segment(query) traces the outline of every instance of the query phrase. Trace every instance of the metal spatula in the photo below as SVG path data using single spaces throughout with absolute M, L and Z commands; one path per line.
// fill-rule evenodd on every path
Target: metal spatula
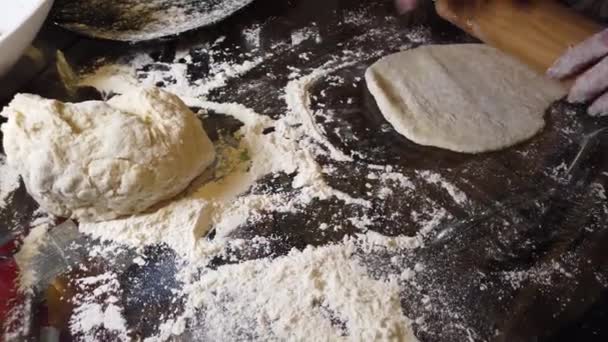
M 27 265 L 21 265 L 17 258 L 17 264 L 20 269 L 27 269 L 31 272 L 36 275 L 37 281 L 34 286 L 38 290 L 44 290 L 59 275 L 64 273 L 76 265 L 82 262 L 88 253 L 86 249 L 87 236 L 78 231 L 77 225 L 72 220 L 68 220 L 49 230 L 45 243 L 34 257 L 29 261 Z
M 101 0 L 57 0 L 50 17 L 59 25 L 69 30 L 91 37 L 112 40 L 136 42 L 174 35 L 201 27 L 214 24 L 226 18 L 252 2 L 254 0 L 117 0 L 113 1 Z

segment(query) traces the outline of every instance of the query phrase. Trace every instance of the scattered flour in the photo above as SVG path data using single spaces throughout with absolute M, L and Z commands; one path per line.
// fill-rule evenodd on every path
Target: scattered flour
M 403 189 L 408 189 L 413 190 L 415 187 L 411 180 L 402 174 L 397 172 L 385 172 L 381 174 L 380 174 L 379 178 L 384 182 L 391 181 L 396 183 Z
M 412 43 L 422 43 L 429 42 L 431 39 L 431 33 L 430 28 L 426 27 L 420 27 L 407 31 L 406 36 Z
M 367 269 L 357 261 L 355 250 L 371 253 L 379 249 L 395 251 L 416 249 L 424 246 L 424 238 L 447 214 L 444 209 L 436 208 L 420 214 L 421 232 L 414 236 L 389 237 L 367 230 L 376 217 L 363 214 L 349 218 L 350 223 L 362 232 L 335 245 L 291 251 L 288 255 L 274 259 L 262 259 L 210 269 L 205 267 L 210 260 L 237 242 L 229 237 L 232 231 L 249 221 L 257 219 L 262 211 L 299 212 L 315 199 L 324 200 L 334 198 L 367 211 L 372 206 L 368 200 L 354 197 L 331 187 L 324 178 L 324 174 L 333 172 L 331 167 L 321 168 L 314 156 L 323 155 L 337 161 L 353 161 L 352 157 L 339 150 L 328 141 L 322 127 L 315 123 L 315 116 L 325 114 L 312 111 L 309 89 L 317 80 L 354 63 L 358 57 L 356 53 L 350 52 L 332 60 L 302 76 L 299 71 L 286 85 L 284 97 L 288 112 L 274 120 L 238 103 L 216 103 L 204 99 L 209 91 L 225 86 L 227 81 L 255 67 L 261 60 L 255 59 L 234 65 L 213 63 L 208 77 L 202 81 L 189 81 L 184 61 L 192 60 L 187 53 L 179 52 L 172 63 L 161 63 L 161 67 L 143 72 L 144 66 L 153 63 L 147 55 L 138 55 L 127 64 L 106 64 L 83 78 L 80 84 L 92 86 L 106 94 L 119 93 L 140 85 L 159 85 L 179 95 L 187 105 L 233 117 L 244 124 L 234 135 L 234 142 L 219 140 L 216 144 L 218 160 L 216 167 L 196 180 L 181 197 L 144 213 L 111 221 L 80 224 L 79 229 L 95 238 L 133 247 L 140 252 L 147 245 L 166 244 L 188 262 L 178 275 L 185 285 L 179 294 L 186 300 L 183 313 L 162 323 L 157 334 L 148 340 L 166 340 L 177 336 L 195 339 L 288 339 L 295 336 L 325 340 L 388 340 L 415 341 L 408 318 L 404 316 L 401 306 L 399 278 L 413 278 L 420 268 L 381 279 L 371 278 Z M 90 340 L 100 337 L 99 332 L 104 331 L 119 340 L 127 340 L 128 331 L 116 294 L 102 300 L 95 293 L 119 293 L 120 287 L 113 277 L 79 279 L 81 285 L 92 289 L 90 296 L 80 295 L 70 323 L 71 332 Z M 396 189 L 412 191 L 416 188 L 409 178 L 389 167 L 380 167 L 367 177 L 379 181 L 388 193 Z M 296 192 L 246 193 L 261 177 L 280 173 L 293 175 L 291 186 Z M 451 195 L 459 196 L 457 189 L 446 186 Z M 215 234 L 213 240 L 203 238 L 212 230 Z M 103 250 L 91 250 L 91 256 L 103 254 Z M 319 231 L 327 230 L 331 225 L 320 224 Z M 24 281 L 28 286 L 34 280 Z
M 120 287 L 116 274 L 108 272 L 103 274 L 95 276 L 81 278 L 76 280 L 76 285 L 78 293 L 73 300 L 75 306 L 74 311 L 69 323 L 71 332 L 77 335 L 86 341 L 96 341 L 102 339 L 109 339 L 108 335 L 100 335 L 101 328 L 109 332 L 113 340 L 124 341 L 129 341 L 127 325 L 122 309 L 119 305 Z M 103 302 L 100 298 L 104 298 Z
M 352 161 L 352 157 L 346 155 L 330 143 L 325 137 L 325 135 L 321 128 L 315 123 L 314 118 L 315 114 L 310 107 L 310 95 L 308 91 L 311 85 L 320 78 L 329 74 L 334 70 L 354 64 L 354 62 L 346 62 L 337 66 L 332 66 L 335 62 L 331 61 L 320 68 L 316 69 L 310 74 L 291 81 L 287 85 L 285 89 L 285 98 L 289 109 L 286 118 L 292 124 L 301 123 L 307 135 L 327 149 L 332 159 L 339 161 Z
M 188 55 L 176 55 L 174 62 L 170 63 L 153 62 L 148 54 L 140 54 L 127 63 L 120 62 L 105 64 L 92 73 L 82 76 L 79 85 L 93 87 L 105 94 L 118 93 L 124 93 L 135 87 L 144 86 L 158 86 L 181 97 L 189 97 L 193 98 L 206 96 L 210 91 L 225 86 L 229 80 L 237 77 L 249 71 L 263 62 L 264 57 L 258 57 L 238 63 L 220 62 L 214 62 L 214 54 L 209 55 L 211 67 L 206 78 L 202 78 L 192 81 L 188 76 L 188 64 L 178 62 L 182 59 L 188 60 Z M 154 69 L 144 71 L 144 66 L 152 65 Z
M 605 188 L 603 186 L 601 183 L 593 183 L 591 184 L 591 188 L 595 193 L 598 199 L 599 198 L 604 200 L 608 199 Z
M 273 260 L 264 259 L 233 265 L 222 266 L 215 270 L 209 270 L 202 274 L 200 281 L 190 284 L 185 291 L 191 294 L 183 316 L 171 322 L 167 322 L 161 329 L 160 341 L 166 339 L 186 326 L 186 319 L 195 328 L 189 332 L 191 338 L 197 340 L 264 340 L 268 339 L 287 340 L 297 337 L 309 340 L 416 341 L 410 327 L 410 321 L 402 312 L 397 277 L 379 280 L 368 278 L 366 269 L 357 262 L 355 254 L 357 241 L 348 238 L 341 244 L 317 248 L 309 247 L 302 251 L 293 251 L 287 255 Z
M 40 249 L 46 245 L 47 241 L 47 231 L 54 226 L 54 218 L 45 215 L 37 218 L 32 221 L 29 233 L 23 240 L 19 252 L 14 255 L 14 259 L 19 267 L 20 271 L 19 275 L 20 279 L 19 286 L 22 291 L 28 291 L 37 283 L 37 275 L 33 266 L 34 258 L 39 255 Z
M 174 294 L 184 300 L 182 313 L 163 319 L 157 333 L 147 341 L 188 340 L 373 340 L 415 341 L 411 327 L 413 321 L 420 326 L 424 320 L 422 316 L 410 321 L 402 310 L 403 282 L 416 285 L 406 291 L 422 291 L 415 279 L 426 271 L 426 266 L 419 262 L 404 266 L 400 261 L 426 245 L 425 241 L 450 214 L 438 204 L 429 200 L 409 214 L 419 229 L 416 235 L 385 236 L 369 229 L 376 219 L 371 201 L 342 192 L 330 186 L 324 175 L 334 173 L 336 166 L 319 164 L 315 158 L 321 156 L 339 162 L 353 162 L 353 157 L 344 153 L 329 142 L 323 127 L 314 121 L 319 115 L 329 119 L 332 114 L 311 109 L 310 88 L 319 80 L 362 59 L 357 52 L 349 51 L 314 69 L 294 66 L 283 93 L 287 112 L 275 120 L 241 104 L 211 102 L 206 98 L 211 91 L 223 88 L 232 80 L 260 65 L 270 54 L 259 57 L 246 56 L 246 60 L 228 61 L 218 55 L 220 40 L 197 49 L 208 49 L 210 70 L 202 80 L 190 80 L 187 66 L 193 59 L 189 51 L 179 51 L 171 63 L 154 62 L 147 54 L 136 55 L 132 60 L 106 64 L 82 78 L 80 84 L 92 86 L 106 94 L 119 93 L 141 85 L 157 85 L 180 96 L 188 105 L 232 117 L 244 123 L 233 136 L 215 142 L 218 158 L 216 167 L 196 180 L 180 198 L 139 215 L 112 221 L 80 225 L 79 229 L 95 238 L 135 248 L 139 253 L 148 245 L 167 244 L 185 262 L 178 271 L 177 278 L 184 286 Z M 262 212 L 295 213 L 301 211 L 315 199 L 325 200 L 332 198 L 357 209 L 357 213 L 347 219 L 359 232 L 332 245 L 291 250 L 287 255 L 257 259 L 233 264 L 208 267 L 210 261 L 230 248 L 252 243 L 261 249 L 269 248 L 269 238 L 255 237 L 246 241 L 230 237 L 238 227 L 262 217 Z M 121 287 L 116 274 L 110 272 L 98 276 L 81 278 L 76 281 L 82 292 L 76 299 L 76 308 L 69 323 L 71 332 L 85 340 L 115 339 L 127 341 L 131 338 L 121 303 Z M 459 206 L 470 204 L 465 194 L 441 175 L 430 171 L 406 174 L 385 165 L 366 165 L 362 175 L 369 180 L 368 195 L 386 198 L 396 192 L 415 193 L 418 180 L 441 187 Z M 292 191 L 248 192 L 262 176 L 290 174 Z M 392 263 L 398 270 L 388 275 L 377 275 L 377 270 L 361 260 L 361 255 L 373 257 L 386 252 L 393 253 Z M 44 242 L 45 228 L 37 228 L 40 232 L 26 239 L 21 258 L 27 261 Z M 295 46 L 320 37 L 315 25 L 292 33 L 291 44 Z M 243 32 L 246 45 L 256 48 L 260 45 L 261 26 L 253 26 Z M 368 21 L 365 11 L 353 13 L 344 23 L 362 24 Z M 341 223 L 328 221 L 317 225 L 319 234 L 339 229 Z M 90 257 L 112 255 L 114 246 L 106 250 L 100 246 L 90 250 Z M 418 31 L 407 35 L 411 42 L 425 42 L 428 32 Z M 22 280 L 23 287 L 30 287 L 36 276 L 26 274 Z M 313 60 L 313 55 L 302 51 L 297 58 L 304 63 Z M 345 80 L 335 76 L 330 81 L 340 86 Z M 433 298 L 420 294 L 428 308 Z M 146 262 L 139 256 L 132 261 L 140 266 Z M 503 275 L 517 280 L 525 275 L 515 274 Z M 213 232 L 213 239 L 204 238 Z
M 416 222 L 418 222 L 421 226 L 419 233 L 423 236 L 425 236 L 436 228 L 445 218 L 449 218 L 450 216 L 447 211 L 443 208 L 433 206 L 430 212 L 426 213 L 420 214 L 416 212 L 412 212 L 411 214 Z M 428 217 L 428 219 L 424 219 L 424 217 Z
M 320 35 L 317 26 L 311 26 L 309 27 L 305 27 L 298 30 L 293 31 L 291 35 L 291 45 L 294 46 L 300 45 L 303 42 L 310 39 L 314 39 L 315 42 L 320 42 Z
M 246 42 L 252 50 L 260 47 L 261 43 L 261 30 L 262 26 L 260 25 L 254 25 L 251 27 L 243 30 L 243 36 Z
M 453 198 L 455 202 L 462 205 L 467 203 L 468 201 L 467 195 L 451 183 L 444 179 L 440 174 L 432 172 L 433 171 L 417 171 L 416 173 L 420 176 L 427 182 L 430 184 L 435 184 L 440 186 Z
M 129 42 L 147 41 L 164 37 L 175 35 L 219 22 L 253 1 L 251 0 L 230 0 L 206 2 L 201 3 L 188 0 L 176 0 L 169 2 L 162 0 L 151 0 L 143 2 L 120 2 L 109 4 L 104 0 L 92 0 L 85 3 L 80 2 L 68 3 L 60 8 L 55 15 L 61 25 L 75 31 L 99 38 Z M 112 20 L 95 21 L 91 14 L 112 13 Z M 78 16 L 82 13 L 87 13 L 87 15 Z
M 147 245 L 165 243 L 190 263 L 179 273 L 185 284 L 182 294 L 187 300 L 183 314 L 162 324 L 158 335 L 150 340 L 165 340 L 178 335 L 212 339 L 267 338 L 286 339 L 295 336 L 313 336 L 318 339 L 393 340 L 414 341 L 409 321 L 402 312 L 397 278 L 380 280 L 369 278 L 368 273 L 354 258 L 355 244 L 365 250 L 381 244 L 395 248 L 416 248 L 421 246 L 423 236 L 388 238 L 371 231 L 336 245 L 292 251 L 289 255 L 275 259 L 263 259 L 209 270 L 204 267 L 208 261 L 230 244 L 229 234 L 248 220 L 255 220 L 260 211 L 296 212 L 315 199 L 335 198 L 347 204 L 370 208 L 368 200 L 355 198 L 328 185 L 323 176 L 324 171 L 315 159 L 315 155 L 325 154 L 337 161 L 352 161 L 350 157 L 334 147 L 314 121 L 314 113 L 310 107 L 309 87 L 320 78 L 338 69 L 354 63 L 355 55 L 347 54 L 349 58 L 332 60 L 304 76 L 297 76 L 286 85 L 285 94 L 288 112 L 277 120 L 273 120 L 237 103 L 217 103 L 204 100 L 210 90 L 223 87 L 227 80 L 251 69 L 261 62 L 259 58 L 236 65 L 213 63 L 207 80 L 191 82 L 188 78 L 184 63 L 167 63 L 157 70 L 140 73 L 139 69 L 150 63 L 149 56 L 136 57 L 128 65 L 116 64 L 106 65 L 84 77 L 80 84 L 93 86 L 107 94 L 120 92 L 140 84 L 163 84 L 164 88 L 179 95 L 188 105 L 231 116 L 244 124 L 235 134 L 236 146 L 221 141 L 216 144 L 218 164 L 213 172 L 201 176 L 182 197 L 146 213 L 112 221 L 81 224 L 78 229 L 96 238 L 128 245 L 140 249 Z M 120 311 L 112 301 L 101 303 L 84 298 L 71 323 L 72 330 L 85 336 L 101 328 L 123 335 L 127 331 L 120 321 L 107 321 L 107 314 Z M 261 177 L 278 173 L 293 174 L 292 187 L 296 193 L 249 194 L 245 192 Z M 378 176 L 385 182 L 408 188 L 414 185 L 403 175 L 393 172 Z M 353 219 L 353 224 L 364 233 L 372 222 L 372 218 L 364 215 Z M 306 31 L 292 36 L 296 43 L 315 36 Z M 212 230 L 216 233 L 213 240 L 201 238 Z M 189 60 L 187 55 L 179 54 L 175 60 Z M 194 276 L 202 266 L 204 274 Z
M 174 201 L 155 211 L 121 219 L 94 223 L 82 223 L 79 229 L 93 236 L 106 240 L 119 241 L 137 247 L 164 242 L 186 257 L 198 259 L 209 253 L 217 251 L 213 244 L 201 238 L 213 227 L 216 232 L 216 239 L 227 236 L 230 232 L 250 218 L 250 214 L 257 209 L 263 209 L 278 211 L 296 211 L 298 205 L 306 204 L 315 199 L 324 199 L 335 197 L 347 203 L 369 207 L 368 201 L 354 198 L 327 185 L 324 179 L 320 168 L 310 151 L 298 143 L 304 135 L 304 129 L 285 124 L 285 118 L 274 121 L 239 104 L 232 103 L 222 104 L 199 100 L 194 98 L 184 98 L 184 102 L 220 113 L 233 116 L 244 124 L 237 133 L 240 138 L 239 150 L 246 151 L 250 158 L 247 168 L 238 168 L 227 174 L 200 185 L 195 182 L 188 195 L 178 201 Z M 281 172 L 288 174 L 297 173 L 292 182 L 292 187 L 300 190 L 296 198 L 288 201 L 280 195 L 252 195 L 238 196 L 249 189 L 254 182 L 266 174 Z M 275 127 L 274 131 L 267 134 L 261 134 L 267 127 Z M 240 158 L 240 154 L 233 154 L 232 158 Z M 217 149 L 221 155 L 223 149 Z

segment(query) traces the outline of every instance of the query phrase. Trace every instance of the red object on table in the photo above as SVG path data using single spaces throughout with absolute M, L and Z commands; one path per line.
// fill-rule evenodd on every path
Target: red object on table
M 7 322 L 7 315 L 12 307 L 18 300 L 17 282 L 18 268 L 14 258 L 9 257 L 0 259 L 0 322 Z M 15 242 L 13 241 L 0 247 L 0 256 L 10 256 L 15 248 Z M 2 331 L 2 326 L 0 326 L 0 331 Z

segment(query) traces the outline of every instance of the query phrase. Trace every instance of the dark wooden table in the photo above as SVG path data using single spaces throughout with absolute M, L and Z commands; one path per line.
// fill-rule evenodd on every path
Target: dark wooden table
M 312 87 L 313 108 L 331 109 L 334 116 L 332 122 L 317 118 L 317 124 L 324 127 L 329 140 L 340 150 L 357 156 L 353 162 L 345 163 L 319 158 L 321 164 L 334 166 L 338 172 L 328 176 L 327 183 L 345 192 L 371 201 L 373 222 L 369 229 L 387 235 L 414 235 L 420 226 L 407 214 L 396 217 L 393 213 L 408 213 L 420 208 L 427 198 L 439 203 L 455 221 L 466 222 L 501 204 L 512 200 L 514 195 L 538 196 L 550 189 L 562 189 L 557 196 L 508 209 L 475 223 L 472 230 L 458 225 L 456 237 L 440 244 L 429 244 L 412 256 L 404 257 L 403 266 L 421 262 L 427 267 L 418 289 L 403 287 L 402 303 L 406 316 L 415 317 L 426 314 L 426 329 L 417 329 L 417 336 L 424 341 L 460 341 L 471 337 L 476 340 L 525 341 L 608 340 L 608 215 L 606 202 L 591 194 L 590 185 L 596 183 L 608 188 L 608 145 L 604 145 L 585 165 L 580 187 L 566 189 L 550 171 L 572 160 L 584 135 L 608 124 L 606 119 L 587 118 L 582 107 L 558 102 L 547 111 L 547 129 L 530 141 L 500 152 L 471 156 L 413 144 L 394 132 L 383 119 L 361 78 L 366 67 L 378 57 L 369 57 L 331 73 L 343 78 L 348 87 L 333 84 L 327 76 Z M 289 41 L 292 32 L 315 23 L 320 39 L 275 52 L 272 58 L 225 86 L 210 93 L 209 100 L 219 102 L 239 102 L 263 114 L 275 117 L 286 111 L 284 101 L 278 96 L 289 79 L 287 66 L 297 66 L 304 74 L 349 48 L 382 55 L 397 51 L 402 46 L 414 47 L 420 43 L 406 34 L 414 27 L 423 27 L 431 43 L 475 42 L 471 38 L 437 18 L 427 7 L 408 18 L 396 18 L 390 1 L 328 0 L 303 1 L 258 0 L 254 4 L 217 26 L 186 33 L 176 38 L 135 45 L 85 39 L 47 23 L 34 44 L 41 50 L 38 59 L 24 59 L 2 81 L 0 97 L 4 105 L 16 91 L 26 91 L 63 100 L 75 100 L 60 84 L 55 66 L 55 49 L 61 49 L 76 70 L 85 70 L 101 57 L 111 60 L 137 53 L 148 53 L 155 61 L 150 67 L 174 61 L 175 51 L 224 36 L 225 58 L 236 59 L 244 52 L 261 55 L 274 50 L 278 43 Z M 234 238 L 269 237 L 273 241 L 270 252 L 233 251 L 238 260 L 281 256 L 291 249 L 340 241 L 345 236 L 360 231 L 346 219 L 360 214 L 359 209 L 334 200 L 316 200 L 300 214 L 267 213 L 262 220 L 246 224 L 234 233 Z M 155 293 L 153 283 L 171 282 L 175 256 L 166 247 L 158 246 L 147 249 L 150 258 L 158 261 L 155 267 L 130 267 L 121 279 L 125 293 L 139 293 L 135 286 L 149 286 L 154 296 L 127 301 L 125 310 L 128 322 L 138 336 L 148 336 L 156 327 L 155 313 L 164 312 L 171 299 L 167 293 Z M 382 199 L 367 195 L 365 175 L 371 164 L 393 165 L 394 169 L 413 179 L 419 170 L 432 170 L 465 192 L 470 202 L 460 205 L 430 184 L 416 182 L 416 196 L 396 193 Z M 15 195 L 10 207 L 0 211 L 0 222 L 25 231 L 36 206 L 21 187 Z M 551 273 L 548 284 L 526 279 L 523 286 L 515 288 L 501 276 L 508 272 L 523 272 L 550 266 L 556 261 L 575 276 L 570 278 Z M 239 124 L 211 112 L 204 125 L 214 140 L 218 139 L 217 128 L 223 128 L 223 134 L 232 134 Z M 281 175 L 277 178 L 261 179 L 251 191 L 271 192 L 278 188 L 289 189 L 292 175 Z M 195 52 L 189 69 L 191 79 L 202 78 L 208 73 L 206 51 Z M 261 26 L 261 44 L 254 52 L 244 40 L 242 30 L 255 24 Z M 340 222 L 344 229 L 319 235 L 313 228 L 322 222 Z M 422 295 L 429 295 L 436 309 L 428 313 L 421 303 Z M 95 98 L 100 95 L 89 89 L 76 94 L 77 99 Z M 369 265 L 380 264 L 390 256 L 379 253 Z M 366 19 L 349 22 L 346 18 L 357 13 Z M 228 259 L 216 259 L 211 267 L 227 263 Z M 145 321 L 137 313 L 143 310 L 150 313 Z M 310 54 L 306 62 L 297 57 L 303 52 Z M 340 101 L 346 97 L 355 99 L 351 104 Z

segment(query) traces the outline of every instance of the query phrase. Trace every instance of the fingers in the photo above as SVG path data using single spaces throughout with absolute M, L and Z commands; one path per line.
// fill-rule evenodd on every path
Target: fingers
M 568 102 L 585 102 L 594 98 L 608 88 L 608 58 L 605 58 L 577 78 L 569 93 L 568 98 Z
M 419 0 L 395 0 L 395 6 L 399 14 L 405 14 L 410 12 L 414 10 L 419 4 Z
M 454 15 L 460 15 L 464 14 L 466 10 L 478 7 L 478 1 L 464 0 L 450 0 L 448 1 L 443 1 L 437 5 L 445 12 L 449 12 Z
M 592 63 L 608 54 L 608 30 L 605 30 L 592 36 L 581 43 L 570 49 L 553 64 L 547 71 L 548 76 L 560 79 L 574 74 L 579 72 Z
M 480 0 L 447 0 L 443 1 L 436 1 L 435 4 L 436 9 L 439 16 L 470 33 L 471 33 L 467 28 L 471 26 L 471 18 L 475 18 L 477 12 L 483 9 L 483 8 L 488 2 Z
M 589 106 L 587 111 L 589 115 L 594 116 L 602 116 L 608 114 L 608 93 L 604 93 L 603 95 L 599 97 L 593 102 L 591 106 Z

